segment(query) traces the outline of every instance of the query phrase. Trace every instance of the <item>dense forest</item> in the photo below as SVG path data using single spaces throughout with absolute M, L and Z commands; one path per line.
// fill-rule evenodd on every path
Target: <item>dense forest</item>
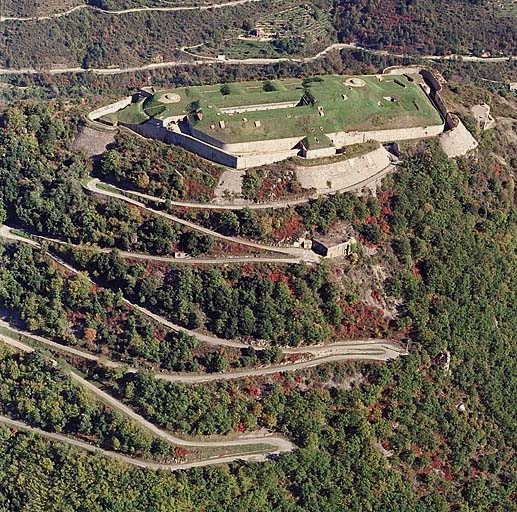
M 342 337 L 353 338 L 386 337 L 394 335 L 388 320 L 380 309 L 362 303 L 352 291 L 344 289 L 327 266 L 321 265 L 314 269 L 300 264 L 277 267 L 273 265 L 248 265 L 205 269 L 171 265 L 167 267 L 125 263 L 116 253 L 105 254 L 85 253 L 79 250 L 65 251 L 65 258 L 97 278 L 111 288 L 179 324 L 192 329 L 204 327 L 221 337 L 265 340 L 284 345 L 315 344 Z
M 257 352 L 245 349 L 212 349 L 195 338 L 184 333 L 172 331 L 148 318 L 125 303 L 121 293 L 99 287 L 91 282 L 86 274 L 71 275 L 40 251 L 24 246 L 0 243 L 0 310 L 7 312 L 25 328 L 32 332 L 44 335 L 66 345 L 76 347 L 126 363 L 147 368 L 159 368 L 171 371 L 199 371 L 218 372 L 233 367 L 240 367 L 282 361 L 282 354 L 274 348 Z M 143 283 L 141 289 L 142 295 L 148 283 Z M 148 302 L 155 303 L 154 297 Z
M 215 166 L 206 160 L 200 158 L 195 155 L 180 148 L 174 147 L 155 141 L 148 141 L 144 142 L 127 133 L 120 133 L 103 156 L 99 166 L 99 173 L 102 177 L 119 185 L 165 199 L 176 200 L 190 200 L 202 202 L 209 202 L 213 197 L 213 191 L 217 184 L 221 173 L 221 168 Z
M 173 453 L 171 446 L 138 427 L 131 421 L 100 403 L 72 382 L 65 372 L 50 362 L 35 354 L 13 354 L 0 345 L 0 386 L 1 392 L 0 413 L 50 432 L 64 433 L 76 437 L 103 448 L 142 457 L 156 457 L 162 460 Z
M 181 47 L 191 47 L 209 41 L 215 44 L 221 43 L 230 31 L 239 31 L 245 21 L 252 24 L 260 17 L 270 13 L 271 3 L 252 2 L 227 8 L 199 11 L 151 12 L 135 12 L 119 16 L 111 16 L 88 9 L 77 10 L 66 16 L 35 22 L 4 21 L 0 39 L 3 50 L 0 60 L 0 65 L 8 67 L 45 66 L 60 66 L 107 67 L 111 65 L 140 64 L 173 60 L 181 56 L 183 60 L 189 60 L 187 56 L 178 52 Z M 283 5 L 277 4 L 276 9 L 280 11 Z M 47 41 L 44 46 L 40 41 Z
M 435 0 L 431 2 L 423 0 L 337 0 L 335 7 L 336 14 L 335 25 L 340 42 L 356 41 L 365 46 L 380 49 L 424 54 L 443 55 L 451 53 L 473 53 L 479 56 L 485 52 L 494 53 L 502 52 L 514 54 L 517 47 L 517 36 L 516 19 L 501 9 L 501 3 L 488 0 Z
M 355 42 L 370 48 L 416 54 L 442 54 L 454 53 L 482 55 L 486 52 L 514 54 L 517 47 L 517 34 L 514 10 L 505 8 L 504 3 L 485 0 L 426 1 L 422 0 L 322 0 L 304 3 L 293 0 L 279 2 L 270 0 L 201 11 L 152 12 L 134 12 L 119 16 L 107 15 L 91 9 L 79 9 L 66 16 L 33 22 L 4 21 L 0 41 L 4 50 L 0 62 L 1 66 L 14 67 L 81 66 L 87 68 L 133 65 L 182 59 L 189 60 L 189 56 L 179 50 L 205 44 L 205 52 L 220 53 L 229 52 L 230 57 L 245 58 L 253 45 L 244 45 L 237 37 L 276 12 L 278 17 L 289 8 L 308 5 L 322 13 L 329 13 L 332 23 L 319 29 L 316 37 L 324 41 Z M 258 56 L 306 53 L 312 46 L 302 37 L 288 37 L 290 24 L 286 22 L 287 35 L 257 47 Z M 17 7 L 6 5 L 7 12 L 40 15 L 73 6 L 69 0 L 58 10 L 54 1 L 46 7 L 33 1 Z M 123 8 L 129 5 L 142 5 L 141 1 L 105 1 L 90 3 L 105 8 Z
M 374 510 L 511 510 L 511 489 L 515 467 L 513 441 L 517 426 L 512 400 L 516 387 L 513 336 L 515 328 L 516 226 L 512 178 L 489 157 L 456 163 L 446 160 L 436 147 L 423 145 L 407 160 L 402 171 L 386 180 L 381 200 L 387 203 L 370 223 L 386 221 L 386 228 L 380 232 L 387 257 L 392 250 L 398 270 L 388 284 L 391 293 L 405 297 L 401 315 L 411 323 L 412 354 L 388 366 L 361 366 L 362 384 L 350 391 L 337 385 L 341 369 L 321 368 L 304 377 L 287 377 L 244 384 L 233 383 L 193 389 L 136 376 L 99 376 L 136 407 L 155 403 L 151 417 L 161 424 L 191 432 L 227 432 L 231 429 L 271 426 L 293 437 L 303 449 L 276 462 L 272 471 L 296 497 L 295 505 L 282 495 L 263 497 L 262 510 L 342 510 L 363 510 L 366 503 Z M 203 411 L 200 423 L 193 425 L 178 422 L 183 413 L 196 411 Z M 235 469 L 258 483 L 254 468 Z M 200 400 L 208 404 L 217 399 L 227 407 L 205 408 Z M 222 496 L 214 511 L 229 508 Z M 451 352 L 450 370 L 445 369 L 445 351 Z M 253 483 L 243 496 L 260 492 Z M 268 489 L 269 480 L 260 483 L 261 494 Z M 412 484 L 401 487 L 398 479 L 402 476 Z M 241 502 L 232 509 L 243 510 Z M 485 144 L 494 144 L 489 135 Z M 379 490 L 378 480 L 385 482 Z
M 86 194 L 81 186 L 93 167 L 85 154 L 72 151 L 72 141 L 76 133 L 75 116 L 64 119 L 63 113 L 57 111 L 55 106 L 30 104 L 20 108 L 13 108 L 1 119 L 0 132 L 0 206 L 6 209 L 9 222 L 34 234 L 53 237 L 76 244 L 91 244 L 159 255 L 169 255 L 177 251 L 184 251 L 193 256 L 225 252 L 230 250 L 226 242 L 214 240 L 206 235 L 197 233 L 157 216 L 152 216 L 143 210 L 120 201 L 104 201 Z M 118 158 L 108 151 L 104 166 L 108 169 L 108 162 Z M 201 178 L 190 185 L 194 187 L 207 177 L 201 172 Z M 147 146 L 136 146 L 136 157 Z M 171 164 L 171 175 L 181 166 Z M 180 158 L 186 155 L 182 150 Z

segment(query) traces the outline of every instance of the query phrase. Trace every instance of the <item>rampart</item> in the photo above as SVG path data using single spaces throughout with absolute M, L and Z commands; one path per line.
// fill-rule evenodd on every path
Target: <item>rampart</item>
M 339 132 L 327 134 L 335 146 L 338 147 L 367 142 L 369 139 L 383 143 L 405 140 L 427 138 L 436 136 L 443 132 L 444 128 L 443 124 L 425 127 L 420 127 L 380 130 L 375 130 L 363 132 L 361 131 Z
M 457 120 L 454 128 L 444 133 L 440 136 L 440 144 L 445 154 L 450 158 L 455 158 L 466 155 L 470 151 L 476 149 L 478 146 L 478 142 L 467 129 L 461 121 Z
M 95 121 L 103 116 L 117 112 L 128 106 L 133 102 L 133 96 L 128 96 L 116 102 L 103 107 L 97 109 L 93 111 L 88 114 L 88 119 L 91 121 Z
M 239 155 L 275 152 L 290 151 L 301 141 L 302 137 L 295 137 L 279 139 L 252 141 L 240 143 L 226 143 L 189 125 L 189 128 L 193 136 L 209 144 L 220 148 L 227 152 Z
M 272 110 L 292 108 L 296 107 L 299 103 L 299 100 L 296 101 L 262 104 L 242 106 L 240 107 L 221 107 L 219 110 L 224 113 L 242 113 L 251 112 Z
M 181 147 L 202 157 L 222 165 L 239 169 L 259 166 L 281 161 L 294 156 L 298 153 L 298 150 L 277 151 L 269 153 L 248 154 L 242 155 L 235 155 L 227 152 L 195 137 L 185 133 L 177 131 L 171 131 L 151 119 L 150 121 L 142 124 L 122 124 L 126 127 L 145 137 L 163 141 L 163 142 Z
M 325 192 L 342 190 L 354 185 L 365 181 L 371 178 L 389 166 L 391 162 L 389 154 L 383 146 L 363 155 L 327 164 L 315 166 L 298 166 L 296 172 L 298 180 L 304 189 L 315 189 L 319 192 Z
M 366 142 L 369 140 L 373 140 L 383 143 L 404 140 L 427 138 L 436 136 L 440 134 L 444 131 L 444 124 L 439 124 L 426 127 L 418 127 L 382 130 L 360 131 L 345 131 L 327 134 L 335 147 L 339 147 Z M 227 152 L 233 154 L 241 155 L 289 151 L 293 150 L 299 143 L 303 137 L 298 137 L 227 144 L 191 126 L 190 129 L 193 136 L 213 146 L 218 147 Z
M 168 130 L 158 119 L 152 119 L 142 124 L 123 124 L 143 136 L 176 145 L 219 164 L 239 169 L 254 167 L 281 161 L 298 154 L 302 136 L 270 140 L 263 140 L 234 143 L 227 143 L 205 132 L 199 130 L 189 122 L 186 130 L 174 129 Z M 444 123 L 423 127 L 401 128 L 365 131 L 344 131 L 325 134 L 332 142 L 335 147 L 339 148 L 372 140 L 383 143 L 439 136 L 445 129 L 449 130 L 457 126 L 439 94 L 442 86 L 430 71 L 423 69 L 419 71 L 430 90 L 428 96 L 441 115 Z M 131 95 L 114 103 L 92 111 L 88 116 L 90 121 L 95 121 L 103 116 L 114 113 L 128 106 L 136 99 Z M 242 109 L 259 107 L 261 105 L 250 105 Z M 268 109 L 274 104 L 261 106 Z M 172 117 L 169 121 L 175 121 Z
M 426 69 L 421 69 L 420 74 L 431 89 L 429 96 L 431 100 L 442 116 L 445 122 L 445 129 L 449 130 L 453 129 L 456 125 L 454 119 L 449 112 L 443 100 L 440 95 L 440 91 L 442 90 L 442 86 L 433 74 L 433 73 Z
M 145 137 L 160 140 L 169 144 L 176 145 L 222 165 L 238 168 L 237 156 L 228 153 L 187 134 L 171 131 L 160 125 L 155 124 L 151 121 L 141 124 L 124 124 L 129 128 Z

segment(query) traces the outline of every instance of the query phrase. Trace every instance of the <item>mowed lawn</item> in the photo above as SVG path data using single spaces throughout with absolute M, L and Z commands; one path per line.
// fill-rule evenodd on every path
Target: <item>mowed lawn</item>
M 149 117 L 163 118 L 187 114 L 193 103 L 197 101 L 203 115 L 201 120 L 196 120 L 196 128 L 227 143 L 305 136 L 312 134 L 346 131 L 363 131 L 436 125 L 441 123 L 441 117 L 419 85 L 404 76 L 386 75 L 380 79 L 375 76 L 356 77 L 366 82 L 364 87 L 350 87 L 344 83 L 349 77 L 331 75 L 323 77 L 304 85 L 301 79 L 289 79 L 270 82 L 274 90 L 265 92 L 264 87 L 265 82 L 250 82 L 229 84 L 225 95 L 221 91 L 221 84 L 159 91 L 152 97 L 129 106 L 118 113 L 119 120 L 123 122 L 133 119 L 137 122 L 143 122 Z M 278 103 L 301 100 L 306 89 L 310 90 L 315 104 L 272 110 L 230 114 L 221 112 L 222 108 Z M 180 95 L 179 103 L 165 104 L 159 99 L 168 92 Z

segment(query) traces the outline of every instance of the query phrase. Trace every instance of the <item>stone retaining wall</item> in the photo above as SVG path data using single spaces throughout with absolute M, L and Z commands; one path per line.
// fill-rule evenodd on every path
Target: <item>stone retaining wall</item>
M 373 177 L 384 169 L 388 167 L 391 162 L 389 152 L 382 146 L 364 155 L 323 165 L 313 166 L 298 166 L 296 170 L 297 178 L 303 188 L 308 189 L 314 188 L 318 192 L 328 192 L 342 190 Z
M 327 135 L 336 147 L 340 147 L 354 144 L 363 143 L 372 140 L 384 143 L 405 140 L 427 138 L 436 136 L 443 132 L 444 128 L 444 124 L 439 124 L 426 127 L 402 128 L 398 129 L 378 130 L 366 131 L 367 132 L 358 131 L 340 132 L 328 134 Z
M 137 125 L 133 124 L 124 125 L 145 137 L 163 141 L 169 144 L 176 145 L 219 164 L 231 167 L 237 168 L 237 157 L 227 153 L 218 148 L 214 147 L 187 134 L 171 131 L 162 126 L 154 124 L 152 121 Z
M 284 160 L 296 155 L 299 150 L 278 151 L 267 153 L 239 155 L 231 154 L 183 132 L 174 132 L 169 130 L 157 123 L 152 120 L 142 124 L 122 124 L 142 136 L 178 146 L 216 163 L 238 169 L 242 169 L 264 165 Z
M 111 114 L 117 112 L 130 105 L 133 100 L 133 96 L 128 96 L 116 102 L 106 106 L 97 109 L 89 113 L 87 117 L 90 121 L 94 121 L 105 115 Z
M 373 140 L 383 143 L 404 140 L 426 138 L 437 136 L 444 131 L 444 124 L 439 124 L 426 127 L 421 127 L 364 131 L 345 131 L 327 134 L 326 135 L 336 147 L 341 147 L 354 144 L 362 143 Z M 229 153 L 240 155 L 288 151 L 292 150 L 301 141 L 303 137 L 297 137 L 228 144 L 222 142 L 211 136 L 192 127 L 190 127 L 192 135 L 199 139 L 204 141 L 213 146 L 218 147 Z
M 456 158 L 465 155 L 472 150 L 478 148 L 478 142 L 467 129 L 461 121 L 457 119 L 457 125 L 452 129 L 444 133 L 440 137 L 440 144 L 445 154 L 450 158 Z
M 287 151 L 291 150 L 301 141 L 303 137 L 297 137 L 269 140 L 254 141 L 239 143 L 226 143 L 206 133 L 196 129 L 195 127 L 189 124 L 190 130 L 193 136 L 209 144 L 220 148 L 227 152 L 239 155 L 252 154 L 271 152 Z

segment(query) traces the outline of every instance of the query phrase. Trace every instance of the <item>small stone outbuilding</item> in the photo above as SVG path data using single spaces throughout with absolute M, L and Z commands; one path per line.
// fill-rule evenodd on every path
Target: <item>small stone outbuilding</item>
M 333 258 L 350 255 L 353 247 L 357 242 L 356 238 L 351 235 L 345 235 L 341 237 L 320 237 L 317 239 L 313 239 L 312 248 L 314 252 L 324 257 Z

